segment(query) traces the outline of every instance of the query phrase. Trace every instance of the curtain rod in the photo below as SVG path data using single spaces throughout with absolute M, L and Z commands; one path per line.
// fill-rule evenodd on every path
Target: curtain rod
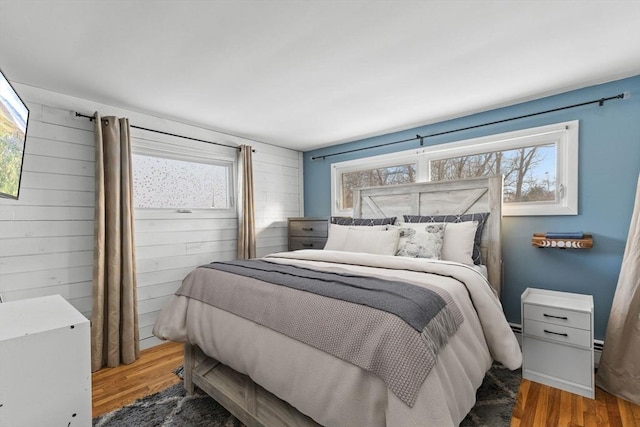
M 421 135 L 417 134 L 416 137 L 412 138 L 365 147 L 334 153 L 312 157 L 311 160 L 324 159 L 334 156 L 361 151 L 411 141 L 420 140 L 420 145 L 423 147 L 424 139 L 456 132 L 473 129 L 496 124 L 507 122 L 520 119 L 563 110 L 587 105 L 597 103 L 602 107 L 606 101 L 617 99 L 627 99 L 631 96 L 629 92 L 624 92 L 624 93 L 613 96 L 567 106 L 529 114 L 505 119 L 467 127 L 425 135 Z
M 138 126 L 129 124 L 131 128 L 148 131 L 175 137 L 206 143 L 235 149 L 240 150 L 240 146 L 234 146 L 216 142 L 204 140 L 196 138 L 175 134 L 163 131 L 156 130 Z M 91 121 L 95 120 L 95 118 L 92 114 L 91 116 L 83 114 L 76 112 L 75 115 L 77 117 L 81 117 L 89 119 Z M 252 152 L 255 152 L 255 149 L 252 149 Z

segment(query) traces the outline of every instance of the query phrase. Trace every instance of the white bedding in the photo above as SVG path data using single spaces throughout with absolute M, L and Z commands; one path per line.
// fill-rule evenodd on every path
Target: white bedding
M 458 263 L 376 255 L 312 250 L 278 254 L 268 258 L 272 261 L 322 268 L 337 263 L 357 273 L 391 277 L 418 284 L 425 280 L 448 291 L 464 315 L 464 323 L 439 354 L 437 362 L 421 388 L 415 406 L 409 407 L 389 391 L 380 378 L 354 365 L 250 321 L 194 300 L 175 296 L 161 314 L 154 328 L 154 334 L 160 338 L 196 344 L 208 354 L 234 369 L 250 376 L 254 381 L 322 424 L 328 426 L 445 426 L 458 425 L 475 403 L 475 393 L 494 358 L 513 370 L 522 363 L 518 344 L 505 319 L 499 302 L 486 280 L 476 269 Z M 453 274 L 466 283 L 466 288 L 459 280 L 442 275 Z
M 484 278 L 488 278 L 488 272 L 487 267 L 488 266 L 480 264 L 482 265 L 475 265 L 471 266 L 472 268 L 481 274 Z

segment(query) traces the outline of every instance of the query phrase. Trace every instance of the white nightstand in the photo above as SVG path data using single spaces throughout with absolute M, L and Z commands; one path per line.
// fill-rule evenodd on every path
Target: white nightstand
M 89 321 L 60 295 L 51 296 L 0 303 L 0 427 L 59 426 L 70 427 L 91 425 L 91 390 L 90 335 Z
M 591 398 L 595 396 L 593 340 L 593 299 L 591 295 L 586 295 L 538 289 L 527 288 L 521 297 L 523 341 L 523 378 L 527 379 Z

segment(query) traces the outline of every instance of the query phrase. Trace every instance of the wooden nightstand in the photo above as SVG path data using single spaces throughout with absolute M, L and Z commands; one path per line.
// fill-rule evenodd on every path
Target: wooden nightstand
M 523 341 L 523 378 L 541 383 L 591 398 L 595 397 L 593 338 L 593 299 L 591 295 L 586 295 L 538 289 L 527 288 L 521 297 Z
M 328 218 L 323 218 L 296 217 L 294 218 L 288 218 L 288 247 L 289 251 L 303 249 L 323 249 L 326 243 L 328 234 Z

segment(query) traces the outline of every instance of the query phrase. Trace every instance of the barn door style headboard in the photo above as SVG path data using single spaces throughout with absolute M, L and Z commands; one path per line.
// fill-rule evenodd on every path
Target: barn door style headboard
M 487 267 L 489 281 L 500 296 L 502 271 L 501 241 L 502 200 L 503 181 L 502 176 L 473 178 L 453 181 L 428 182 L 381 187 L 373 187 L 354 190 L 354 199 L 353 218 L 364 218 L 397 217 L 401 221 L 404 215 L 459 215 L 467 213 L 477 213 L 490 212 L 485 225 L 480 246 L 484 262 Z

